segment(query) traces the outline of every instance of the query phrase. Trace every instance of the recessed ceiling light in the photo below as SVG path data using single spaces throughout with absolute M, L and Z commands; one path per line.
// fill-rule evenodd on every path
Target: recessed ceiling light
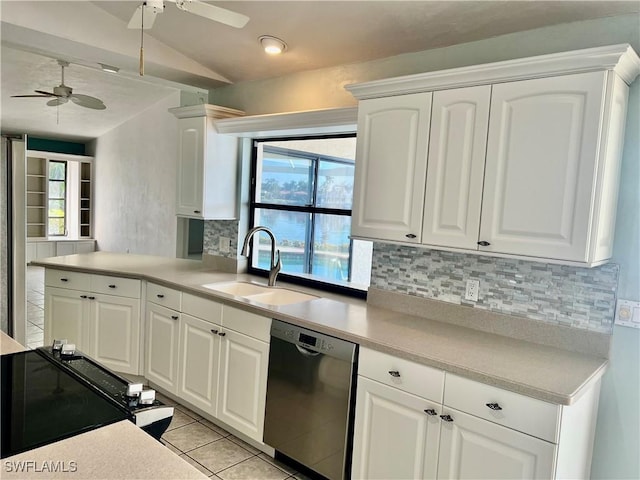
M 100 66 L 103 71 L 111 73 L 118 73 L 119 71 L 119 67 L 117 67 L 105 64 L 99 63 Z
M 280 54 L 286 50 L 287 46 L 285 42 L 275 37 L 267 35 L 262 35 L 264 36 L 259 37 L 259 41 L 267 54 L 274 55 Z

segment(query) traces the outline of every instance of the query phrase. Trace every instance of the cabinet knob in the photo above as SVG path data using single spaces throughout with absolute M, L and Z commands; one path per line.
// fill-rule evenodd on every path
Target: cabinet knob
M 113 289 L 117 288 L 115 284 L 111 284 L 107 286 L 110 288 Z
M 162 294 L 157 294 L 157 298 L 161 298 L 160 299 L 164 298 L 164 295 Z
M 490 242 L 484 241 L 478 241 L 477 244 L 481 246 L 487 246 L 491 245 Z
M 392 370 L 388 372 L 392 377 L 399 378 L 401 376 L 399 371 L 395 370 Z
M 502 407 L 497 403 L 487 403 L 486 406 L 492 410 L 497 411 L 503 410 L 502 409 Z
M 440 417 L 443 421 L 448 422 L 453 422 L 453 418 L 449 415 L 440 415 Z
M 416 235 L 411 233 L 409 234 L 404 235 L 406 236 L 406 238 L 412 239 L 416 238 Z
M 60 278 L 60 281 L 64 282 L 68 282 L 68 279 L 66 278 Z
M 423 411 L 430 416 L 436 416 L 437 414 L 437 412 L 433 409 L 427 409 Z
M 174 320 L 178 320 L 179 317 L 177 315 L 173 315 L 170 317 Z
M 224 332 L 219 332 L 218 335 L 223 337 L 224 336 L 227 334 Z
M 193 214 L 194 213 L 195 214 L 199 214 L 202 212 L 199 210 L 194 210 Z
M 214 334 L 218 334 L 219 332 L 219 330 L 215 329 L 211 329 L 211 332 Z

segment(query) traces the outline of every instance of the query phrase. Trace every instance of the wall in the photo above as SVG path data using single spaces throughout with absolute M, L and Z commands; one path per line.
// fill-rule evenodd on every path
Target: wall
M 94 174 L 95 222 L 94 234 L 99 250 L 175 257 L 177 228 L 175 213 L 177 141 L 177 118 L 166 110 L 180 105 L 180 92 L 176 91 L 166 98 L 87 145 L 88 150 L 95 158 Z
M 636 14 L 548 27 L 435 50 L 406 54 L 376 61 L 324 69 L 266 80 L 240 83 L 210 91 L 209 102 L 243 110 L 249 114 L 273 113 L 355 105 L 355 100 L 343 87 L 347 84 L 388 77 L 584 48 L 628 42 L 640 53 L 640 19 Z M 640 423 L 639 418 L 640 365 L 638 353 L 640 346 L 640 331 L 615 326 L 610 368 L 603 381 L 592 471 L 592 478 L 625 479 L 640 479 Z M 640 79 L 631 87 L 619 207 L 613 263 L 619 267 L 618 291 L 621 298 L 640 301 L 640 263 L 639 256 L 640 204 L 638 194 L 640 190 L 640 177 L 638 173 L 640 134 L 638 123 L 640 116 Z M 430 279 L 424 281 L 426 286 L 431 283 Z

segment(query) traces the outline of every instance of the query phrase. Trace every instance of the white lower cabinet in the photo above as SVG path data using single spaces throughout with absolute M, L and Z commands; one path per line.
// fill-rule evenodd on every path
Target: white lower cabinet
M 361 348 L 356 403 L 352 472 L 354 479 L 425 479 L 564 479 L 589 478 L 600 385 L 598 381 L 571 405 L 556 405 L 457 376 L 365 348 Z
M 179 331 L 179 312 L 147 301 L 146 331 L 145 336 L 146 341 L 145 350 L 145 377 L 149 380 L 171 393 L 176 394 L 178 363 Z
M 269 344 L 265 342 L 234 331 L 226 328 L 221 347 L 217 418 L 252 438 L 262 442 L 263 435 L 266 395 L 267 372 L 269 353 Z
M 554 478 L 554 466 L 556 445 L 534 437 L 446 407 L 442 412 L 450 421 L 442 421 L 438 467 L 438 479 L 485 479 L 489 480 L 546 479 Z
M 88 313 L 89 305 L 86 301 L 87 292 L 76 290 L 45 286 L 45 293 L 44 345 L 51 345 L 53 339 L 66 339 L 70 342 L 76 344 L 77 349 L 85 351 L 88 344 L 89 330 Z

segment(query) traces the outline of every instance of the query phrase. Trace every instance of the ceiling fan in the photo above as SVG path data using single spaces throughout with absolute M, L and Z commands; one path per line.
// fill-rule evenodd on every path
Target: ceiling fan
M 183 11 L 204 17 L 217 22 L 236 28 L 243 28 L 249 20 L 248 16 L 196 0 L 165 0 L 171 3 L 175 3 L 176 7 Z M 136 10 L 129 22 L 128 28 L 133 29 L 148 29 L 152 28 L 156 16 L 164 11 L 164 0 L 145 0 Z
M 35 90 L 36 94 L 26 95 L 13 95 L 12 98 L 49 97 L 54 97 L 45 104 L 51 106 L 58 106 L 66 103 L 70 100 L 74 103 L 80 106 L 93 109 L 100 110 L 106 109 L 105 105 L 100 99 L 91 96 L 73 93 L 73 89 L 64 84 L 64 68 L 69 66 L 69 62 L 58 60 L 58 64 L 61 66 L 62 74 L 61 84 L 53 88 L 53 92 L 49 92 L 41 90 Z

